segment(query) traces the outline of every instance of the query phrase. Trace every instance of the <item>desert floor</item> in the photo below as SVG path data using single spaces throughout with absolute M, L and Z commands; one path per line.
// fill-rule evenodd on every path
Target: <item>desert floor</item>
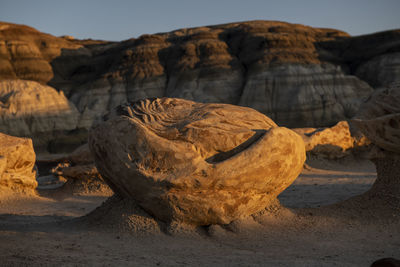
M 112 220 L 101 220 L 97 222 L 80 218 L 102 204 L 109 197 L 104 194 L 94 194 L 72 195 L 59 190 L 43 190 L 39 196 L 3 196 L 0 200 L 0 266 L 56 266 L 92 266 L 270 266 L 368 266 L 375 260 L 386 257 L 400 257 L 400 224 L 399 211 L 392 214 L 393 218 L 378 219 L 371 213 L 371 218 L 346 209 L 346 205 L 330 205 L 363 193 L 370 188 L 376 177 L 374 165 L 367 160 L 345 159 L 333 161 L 309 158 L 308 163 L 310 167 L 304 170 L 295 183 L 279 196 L 280 203 L 287 208 L 278 208 L 223 226 L 213 226 L 191 229 L 182 226 L 160 232 L 144 225 L 141 217 L 129 218 L 136 231 L 122 231 L 117 227 L 113 227 Z M 113 216 L 110 211 L 103 216 Z M 143 223 L 137 223 L 135 218 Z

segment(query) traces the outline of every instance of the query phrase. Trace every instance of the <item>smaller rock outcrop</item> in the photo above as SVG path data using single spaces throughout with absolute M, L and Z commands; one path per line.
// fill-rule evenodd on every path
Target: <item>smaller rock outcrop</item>
M 36 158 L 31 139 L 15 137 L 0 133 L 0 191 L 9 191 L 27 193 L 33 193 L 36 187 L 37 187 L 35 165 L 35 158 Z
M 89 134 L 89 146 L 94 156 L 96 165 L 103 178 L 117 194 L 123 197 L 136 200 L 142 208 L 160 220 L 168 222 L 179 221 L 195 225 L 226 224 L 236 219 L 258 212 L 275 201 L 277 196 L 295 180 L 301 171 L 305 158 L 304 144 L 300 136 L 287 128 L 279 127 L 269 118 L 253 109 L 225 104 L 206 104 L 171 98 L 149 99 L 117 107 L 113 112 L 104 117 L 104 122 L 92 128 Z
M 377 169 L 377 179 L 369 192 L 370 195 L 385 199 L 385 205 L 394 205 L 398 210 L 400 206 L 400 173 L 399 169 L 400 163 L 400 88 L 399 84 L 393 84 L 390 88 L 378 90 L 362 108 L 357 118 L 353 120 L 354 124 L 368 137 L 375 146 L 373 152 L 370 156 L 372 160 L 375 164 Z
M 70 155 L 56 156 L 50 156 L 52 155 L 43 156 L 37 160 L 38 167 L 41 175 L 38 179 L 39 185 L 38 189 L 59 188 L 65 193 L 78 195 L 85 194 L 101 194 L 112 195 L 112 191 L 102 178 L 97 169 L 87 143 L 75 149 Z
M 331 159 L 336 159 L 344 157 L 354 152 L 358 152 L 366 149 L 370 142 L 364 135 L 358 133 L 352 134 L 349 123 L 346 121 L 342 121 L 331 127 L 323 128 L 300 128 L 292 129 L 302 137 L 305 144 L 306 151 L 313 155 Z
M 35 147 L 47 143 L 46 137 L 62 131 L 75 129 L 78 123 L 79 113 L 73 104 L 69 102 L 62 92 L 57 92 L 54 88 L 31 81 L 15 80 L 0 81 L 0 131 L 15 136 L 31 137 L 35 143 Z
M 400 153 L 400 82 L 398 85 L 394 85 L 389 88 L 379 90 L 375 92 L 367 103 L 363 105 L 359 114 L 353 121 L 360 129 L 375 145 L 384 150 L 395 153 Z

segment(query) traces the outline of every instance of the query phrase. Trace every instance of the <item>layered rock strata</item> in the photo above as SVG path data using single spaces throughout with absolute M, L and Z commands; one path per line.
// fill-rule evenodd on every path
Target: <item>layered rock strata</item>
M 159 219 L 168 222 L 176 220 L 196 225 L 225 224 L 263 209 L 276 200 L 277 195 L 290 185 L 301 171 L 305 158 L 304 144 L 300 136 L 287 128 L 279 127 L 269 118 L 253 109 L 225 104 L 205 104 L 179 99 L 164 98 L 141 101 L 120 106 L 105 117 L 103 122 L 91 129 L 89 136 L 89 146 L 94 156 L 97 167 L 103 178 L 117 194 L 126 198 L 135 199 L 141 207 Z
M 35 165 L 35 153 L 33 149 L 32 139 L 14 137 L 0 133 L 0 192 L 9 191 L 27 193 L 33 193 L 36 187 L 37 187 Z
M 81 45 L 69 41 L 62 38 L 58 38 L 51 35 L 40 32 L 33 28 L 23 25 L 0 22 L 0 79 L 16 79 L 33 80 L 42 83 L 47 83 L 60 74 L 60 70 L 55 69 L 50 62 L 71 50 L 75 52 L 69 54 L 69 60 L 79 60 L 80 55 L 88 53 L 88 50 Z
M 89 128 L 98 117 L 121 103 L 152 97 L 176 97 L 203 102 L 228 103 L 251 107 L 267 115 L 278 123 L 290 127 L 325 127 L 353 117 L 361 104 L 371 93 L 374 87 L 384 86 L 398 80 L 400 43 L 400 32 L 396 30 L 355 37 L 337 30 L 314 28 L 301 25 L 270 21 L 251 21 L 245 22 L 178 30 L 167 33 L 146 35 L 116 43 L 90 40 L 76 40 L 69 37 L 59 38 L 41 33 L 29 27 L 7 23 L 0 23 L 0 49 L 1 62 L 0 79 L 18 78 L 35 80 L 52 86 L 62 91 L 76 106 L 80 113 L 78 128 Z
M 280 124 L 292 127 L 317 126 L 328 126 L 355 115 L 360 105 L 373 90 L 369 85 L 348 73 L 339 66 L 327 61 L 320 61 L 316 43 L 343 38 L 346 34 L 337 30 L 319 29 L 285 23 L 256 21 L 180 30 L 169 33 L 153 35 L 145 35 L 135 40 L 128 40 L 104 52 L 103 60 L 106 61 L 111 52 L 116 53 L 109 69 L 98 70 L 96 82 L 82 83 L 70 94 L 71 98 L 83 115 L 80 127 L 89 127 L 98 114 L 108 111 L 116 104 L 151 97 L 175 97 L 202 102 L 239 104 L 253 108 L 267 115 Z

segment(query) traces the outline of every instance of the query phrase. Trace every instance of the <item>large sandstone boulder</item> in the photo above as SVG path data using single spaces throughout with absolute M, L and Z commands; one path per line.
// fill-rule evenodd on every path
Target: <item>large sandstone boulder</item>
M 45 135 L 62 131 L 75 129 L 78 123 L 79 113 L 73 104 L 64 96 L 63 92 L 58 92 L 53 88 L 32 81 L 16 80 L 5 80 L 0 82 L 0 131 L 9 134 L 17 136 L 32 137 L 35 142 L 41 142 L 40 138 Z
M 36 177 L 36 173 L 34 169 L 35 163 L 35 153 L 33 149 L 32 141 L 31 139 L 14 137 L 0 133 L 0 191 L 13 190 L 11 191 L 17 192 L 32 193 L 37 186 Z
M 253 109 L 224 104 L 205 104 L 179 99 L 164 98 L 160 99 L 145 100 L 120 106 L 105 117 L 103 122 L 92 128 L 89 134 L 89 144 L 99 171 L 105 180 L 116 193 L 126 198 L 136 199 L 141 207 L 159 219 L 166 221 L 177 220 L 199 225 L 216 224 L 226 224 L 235 219 L 260 211 L 273 202 L 279 194 L 293 182 L 301 171 L 305 158 L 304 144 L 300 136 L 286 128 L 277 126 L 271 119 Z

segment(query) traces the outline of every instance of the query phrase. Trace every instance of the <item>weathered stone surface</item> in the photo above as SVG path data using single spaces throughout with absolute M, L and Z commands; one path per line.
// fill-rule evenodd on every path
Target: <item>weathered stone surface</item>
M 0 131 L 9 134 L 17 136 L 34 137 L 34 142 L 40 139 L 40 135 L 59 131 L 75 129 L 78 123 L 79 113 L 73 104 L 69 102 L 62 92 L 58 92 L 53 88 L 32 81 L 14 80 L 0 81 Z
M 237 104 L 253 108 L 267 115 L 279 123 L 291 127 L 318 126 L 328 126 L 355 115 L 361 102 L 367 98 L 372 91 L 371 87 L 354 76 L 349 75 L 339 66 L 326 62 L 320 61 L 316 43 L 347 37 L 345 33 L 336 30 L 311 28 L 307 26 L 276 22 L 255 21 L 179 30 L 165 34 L 147 35 L 118 44 L 105 51 L 101 62 L 112 61 L 112 65 L 118 67 L 99 70 L 94 78 L 97 82 L 77 80 L 80 84 L 69 96 L 83 115 L 79 127 L 89 127 L 98 115 L 111 110 L 116 104 L 152 97 L 175 97 L 202 102 Z M 95 59 L 86 64 L 93 66 Z M 113 61 L 108 58 L 114 53 Z M 71 83 L 75 82 L 71 76 Z
M 376 88 L 383 87 L 387 87 L 391 84 L 395 82 L 400 82 L 400 52 L 395 53 L 389 53 L 375 57 L 367 61 L 359 66 L 356 71 L 356 75 L 370 84 Z
M 380 90 L 375 93 L 368 102 L 365 103 L 357 117 L 353 121 L 356 126 L 367 136 L 376 147 L 374 153 L 371 153 L 371 160 L 375 163 L 377 170 L 377 178 L 369 194 L 377 195 L 385 198 L 388 206 L 395 207 L 397 212 L 400 206 L 400 173 L 399 169 L 400 161 L 400 84 L 392 84 L 389 88 Z
M 360 129 L 375 145 L 384 150 L 398 154 L 400 154 L 400 82 L 399 84 L 395 84 L 389 88 L 382 89 L 374 93 L 367 103 L 365 103 L 359 113 L 353 121 Z
M 40 32 L 30 27 L 11 23 L 0 22 L 0 79 L 21 79 L 39 81 L 37 82 L 46 83 L 58 76 L 61 70 L 54 70 L 54 66 L 52 66 L 51 61 L 60 56 L 68 50 L 76 50 L 74 54 L 70 54 L 70 59 L 79 61 L 79 57 L 90 52 L 81 45 L 74 43 L 62 38 L 58 38 L 51 35 Z
M 16 192 L 32 193 L 37 186 L 36 177 L 36 172 L 34 171 L 35 161 L 35 153 L 33 149 L 32 141 L 31 139 L 14 137 L 0 133 L 0 191 L 10 189 Z
M 299 128 L 291 129 L 302 137 L 305 144 L 306 151 L 314 155 L 320 156 L 333 159 L 341 158 L 350 154 L 355 148 L 360 150 L 364 147 L 368 146 L 370 142 L 364 135 L 352 135 L 348 121 L 342 121 L 331 127 L 325 128 Z
M 349 38 L 345 38 L 318 43 L 319 51 L 321 60 L 331 62 L 341 66 L 351 73 L 368 83 L 375 88 L 386 87 L 392 83 L 400 81 L 399 75 L 400 71 L 400 30 L 397 29 Z
M 165 221 L 177 220 L 199 225 L 216 224 L 225 224 L 235 219 L 254 213 L 268 206 L 272 200 L 295 180 L 302 168 L 305 158 L 304 144 L 300 136 L 287 128 L 279 127 L 269 118 L 253 109 L 225 104 L 204 104 L 180 99 L 162 98 L 163 99 L 144 100 L 127 105 L 120 106 L 105 117 L 105 121 L 92 128 L 89 134 L 89 146 L 94 156 L 97 167 L 104 179 L 117 194 L 137 200 L 140 206 L 158 218 Z

